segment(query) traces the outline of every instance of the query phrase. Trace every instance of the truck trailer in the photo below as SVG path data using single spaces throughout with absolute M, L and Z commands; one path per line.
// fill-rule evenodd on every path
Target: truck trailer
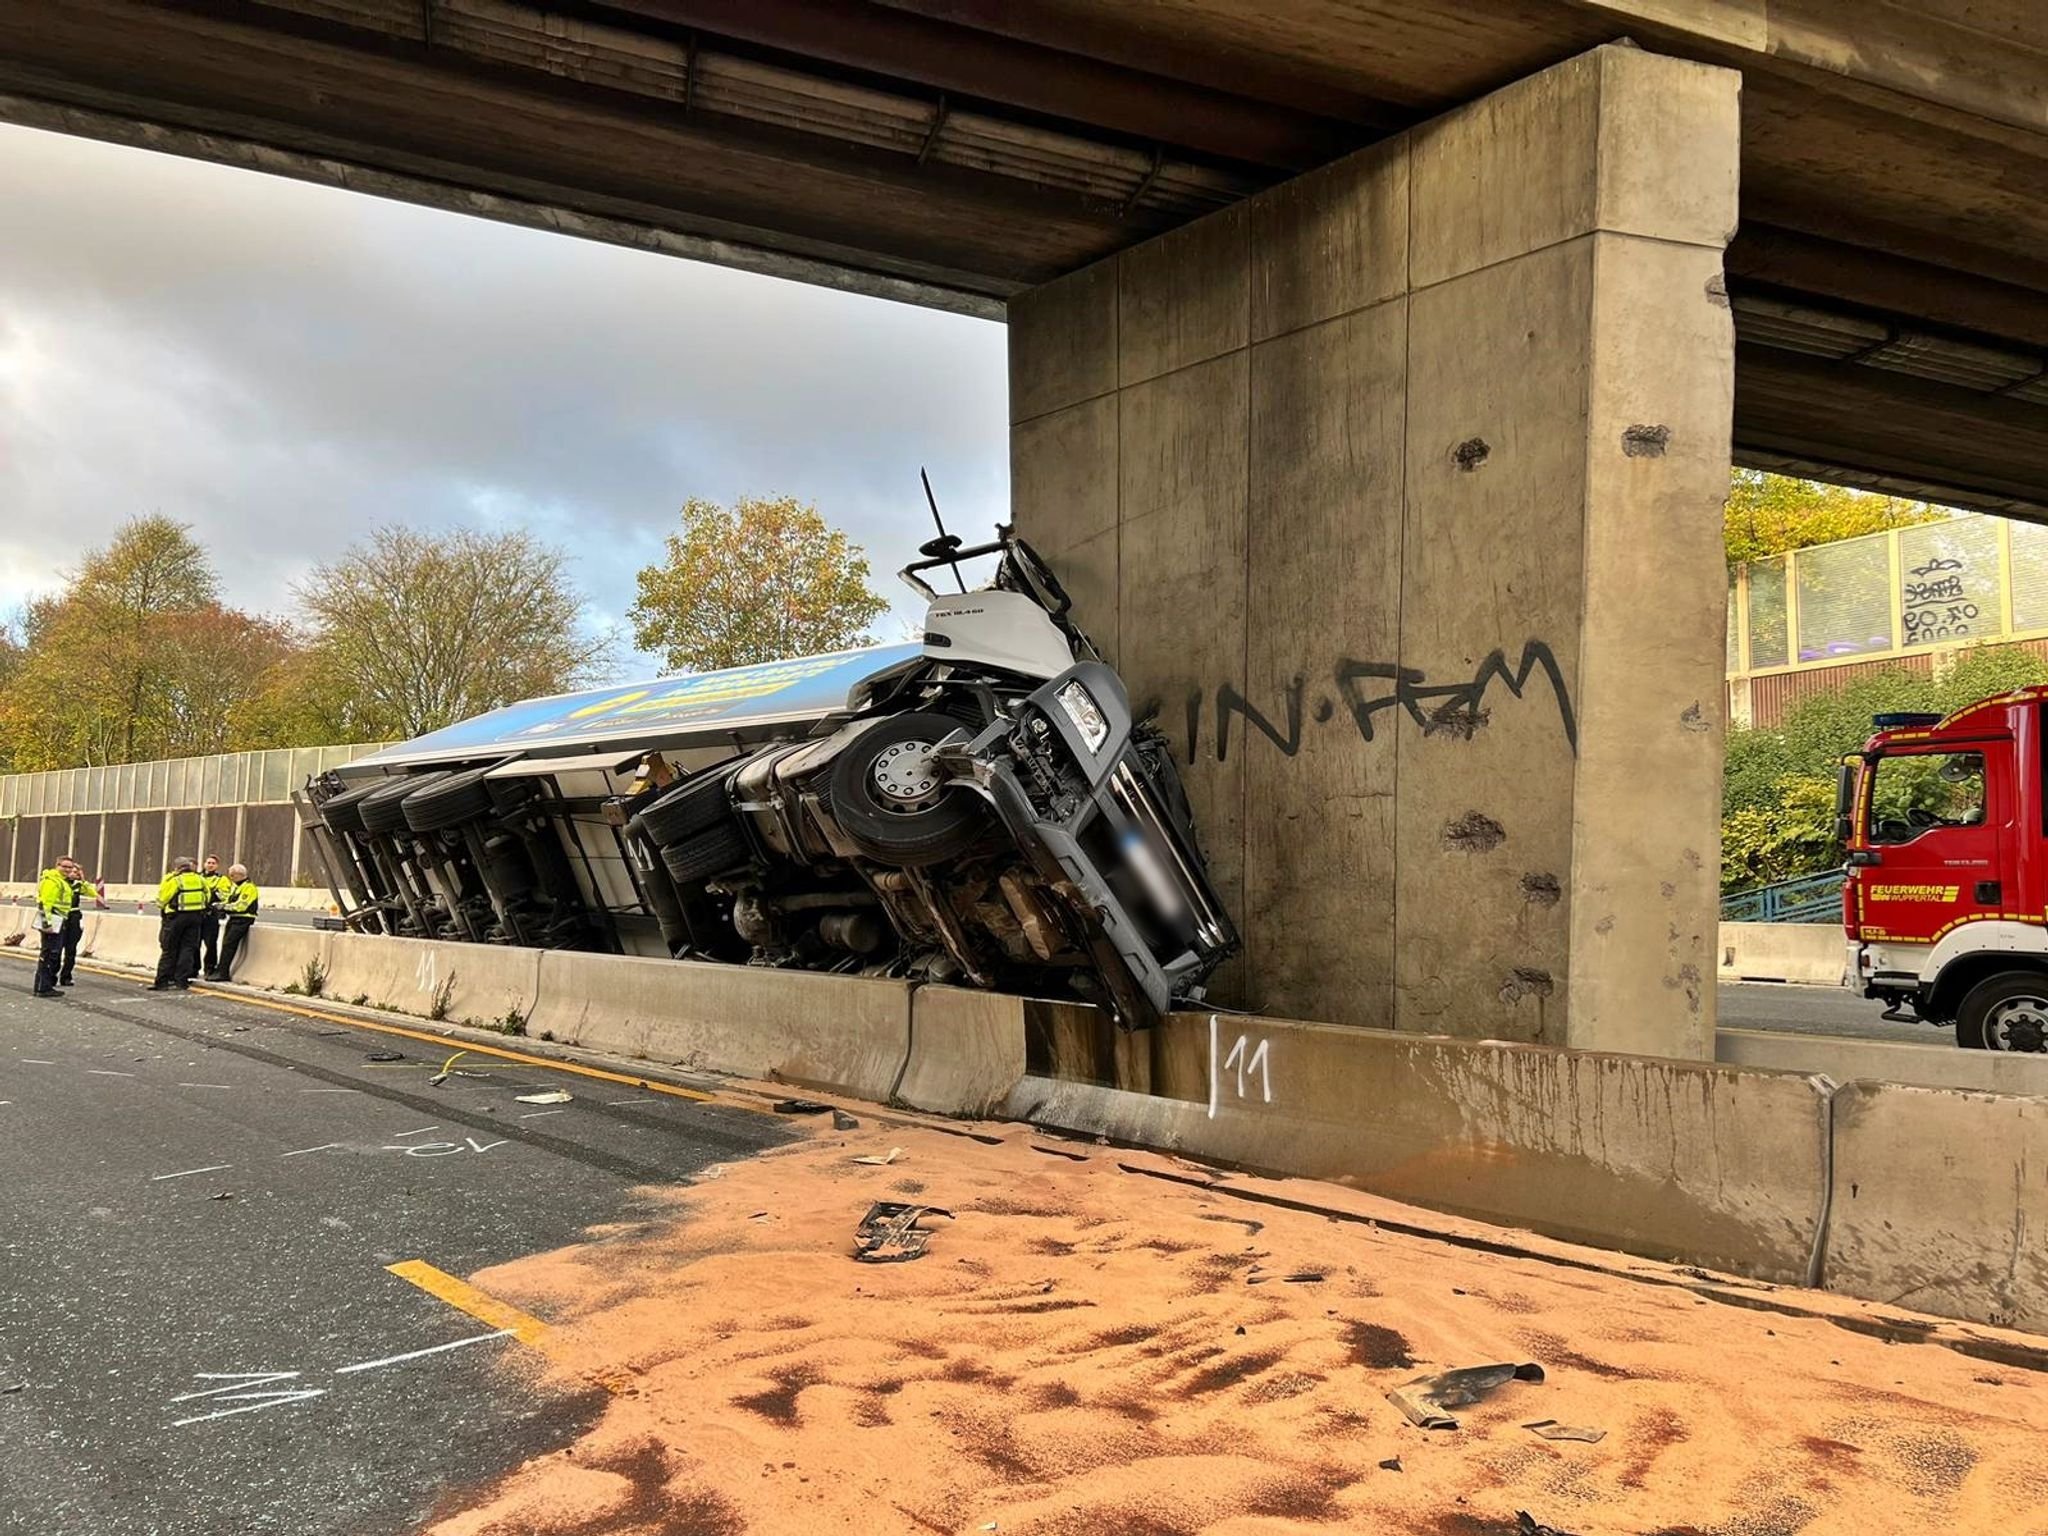
M 383 750 L 308 783 L 298 799 L 348 928 L 395 936 L 647 955 L 909 978 L 1076 998 L 1102 1005 L 1129 1028 L 1200 998 L 1210 973 L 1238 948 L 1237 932 L 1208 878 L 1185 794 L 1165 736 L 1134 716 L 1123 684 L 1071 619 L 1069 597 L 1031 548 L 1006 528 L 979 547 L 942 533 L 901 574 L 927 603 L 922 639 L 523 701 Z M 960 566 L 994 558 L 993 580 L 969 592 Z M 925 578 L 943 567 L 962 590 L 941 594 Z

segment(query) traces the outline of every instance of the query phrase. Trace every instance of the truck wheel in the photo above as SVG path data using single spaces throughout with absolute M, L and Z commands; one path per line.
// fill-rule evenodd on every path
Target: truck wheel
M 662 860 L 673 880 L 682 888 L 698 884 L 714 876 L 737 869 L 749 862 L 751 854 L 744 832 L 737 822 L 728 819 L 725 823 L 662 849 Z
M 1958 1046 L 1998 1051 L 2034 1053 L 2048 1052 L 2048 974 L 2032 971 L 2010 971 L 1993 975 L 1971 987 L 1958 1009 L 1955 1026 Z
M 492 802 L 484 780 L 487 769 L 480 768 L 454 774 L 402 800 L 404 820 L 414 832 L 429 832 L 452 827 L 491 810 Z
M 726 774 L 714 772 L 670 790 L 646 806 L 639 814 L 647 834 L 657 847 L 665 848 L 711 830 L 730 820 L 734 814 L 725 791 Z
M 340 833 L 360 833 L 364 830 L 360 812 L 360 803 L 373 793 L 388 787 L 390 781 L 381 779 L 351 787 L 331 797 L 320 806 L 322 817 L 331 829 Z
M 918 867 L 951 858 L 967 850 L 986 833 L 991 823 L 986 808 L 968 789 L 946 783 L 930 754 L 937 743 L 961 729 L 958 720 L 934 712 L 911 712 L 886 720 L 865 732 L 834 760 L 829 782 L 831 813 L 852 844 L 867 857 L 896 867 Z
M 423 776 L 395 779 L 380 786 L 360 802 L 358 813 L 364 832 L 372 834 L 384 834 L 404 829 L 406 825 L 402 804 L 407 797 L 445 778 L 445 773 L 434 773 Z

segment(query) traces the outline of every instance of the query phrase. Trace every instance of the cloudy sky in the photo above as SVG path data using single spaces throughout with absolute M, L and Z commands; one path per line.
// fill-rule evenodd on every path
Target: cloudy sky
M 616 624 L 685 498 L 788 493 L 813 502 L 869 550 L 882 592 L 897 598 L 893 569 L 929 531 L 916 470 L 929 465 L 951 528 L 973 535 L 1001 516 L 1008 502 L 1002 326 L 140 151 L 0 125 L 0 613 L 10 612 L 133 514 L 164 512 L 190 524 L 212 553 L 232 604 L 285 614 L 295 578 L 380 524 L 520 526 L 570 550 L 592 626 Z M 648 671 L 622 644 L 622 674 Z M 894 614 L 877 631 L 896 639 Z

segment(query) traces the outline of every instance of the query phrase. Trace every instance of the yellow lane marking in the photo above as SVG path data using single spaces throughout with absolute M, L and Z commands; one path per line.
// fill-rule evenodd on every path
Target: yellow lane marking
M 395 1025 L 380 1023 L 237 993 L 230 993 L 195 984 L 191 992 L 243 1005 L 265 1008 L 297 1016 L 401 1037 L 428 1044 L 459 1046 L 462 1051 L 487 1055 L 520 1064 L 623 1085 L 652 1093 L 762 1114 L 773 1114 L 772 1108 L 641 1077 L 529 1054 Z M 147 982 L 126 973 L 99 966 L 80 966 L 85 970 L 146 986 Z
M 414 1259 L 386 1266 L 388 1272 L 416 1286 L 436 1298 L 494 1328 L 504 1330 L 529 1347 L 543 1348 L 543 1340 L 550 1330 L 549 1325 L 461 1279 L 451 1275 L 422 1260 Z

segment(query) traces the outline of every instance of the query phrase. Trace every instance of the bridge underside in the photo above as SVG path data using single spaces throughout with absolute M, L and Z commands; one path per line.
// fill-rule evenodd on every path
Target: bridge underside
M 985 0 L 336 0 L 0 0 L 0 117 L 992 316 L 1017 295 L 1599 44 L 1616 40 L 1742 70 L 1740 228 L 1725 257 L 1738 334 L 1735 442 L 1739 461 L 2048 519 L 2048 26 L 2031 0 L 1929 0 L 1911 7 L 1852 0 L 1370 0 L 1347 6 L 1265 0 L 1044 0 L 1026 7 Z

